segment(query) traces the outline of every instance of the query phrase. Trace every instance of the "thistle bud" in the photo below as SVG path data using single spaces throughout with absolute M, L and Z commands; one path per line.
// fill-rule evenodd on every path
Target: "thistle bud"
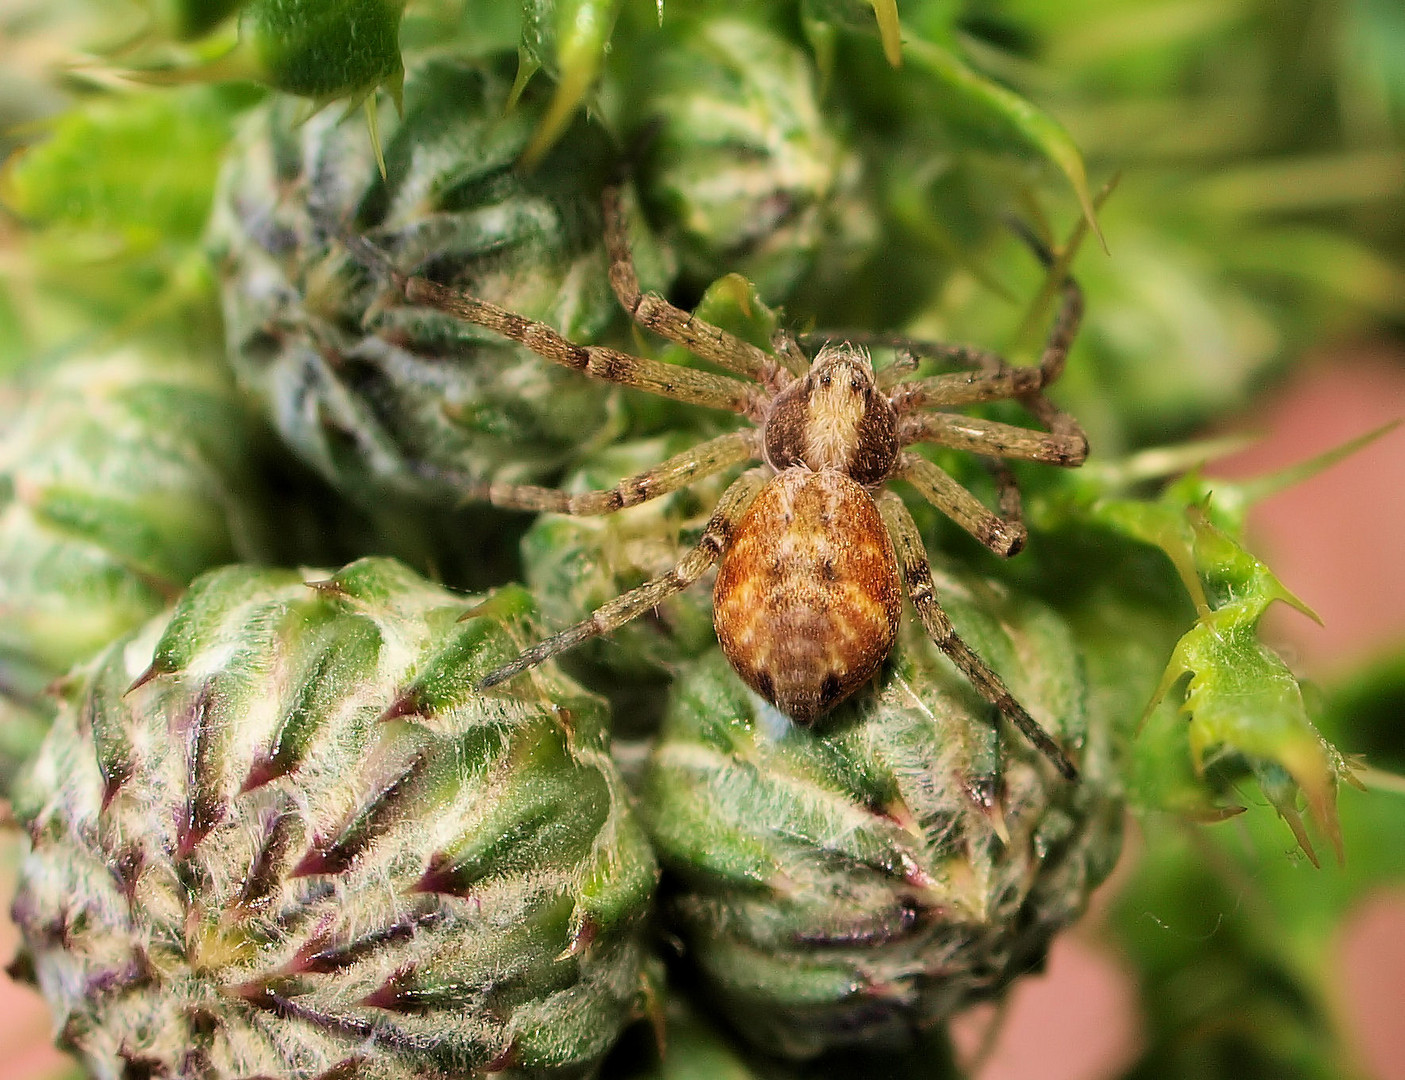
M 217 194 L 209 244 L 221 273 L 229 355 L 238 375 L 294 450 L 336 486 L 364 504 L 378 504 L 389 495 L 459 505 L 491 481 L 532 482 L 552 477 L 606 422 L 612 392 L 495 335 L 431 309 L 403 303 L 389 281 L 354 261 L 332 231 L 341 226 L 366 235 L 406 274 L 423 274 L 581 339 L 596 335 L 619 312 L 607 282 L 599 199 L 609 151 L 604 135 L 581 120 L 553 151 L 551 164 L 524 175 L 514 168 L 543 102 L 536 93 L 506 112 L 511 79 L 502 66 L 442 57 L 424 60 L 409 73 L 403 119 L 384 117 L 386 179 L 382 181 L 366 130 L 322 113 L 299 126 L 295 104 L 277 100 L 253 115 L 227 164 Z
M 943 599 L 966 641 L 997 669 L 1033 716 L 1078 757 L 1082 778 L 1071 784 L 999 718 L 913 624 L 874 685 L 811 729 L 799 729 L 741 684 L 719 653 L 708 656 L 678 680 L 641 795 L 641 804 L 662 862 L 675 881 L 666 909 L 717 1006 L 750 1042 L 771 1052 L 804 1059 L 850 1044 L 899 1044 L 971 1003 L 999 995 L 1019 974 L 1039 968 L 1052 936 L 1080 913 L 1091 890 L 1110 870 L 1120 846 L 1121 799 L 1106 730 L 1087 726 L 1081 668 L 1065 624 L 1033 602 L 944 589 Z
M 590 1072 L 647 997 L 641 924 L 656 880 L 653 857 L 606 750 L 604 705 L 545 668 L 516 692 L 479 693 L 475 683 L 532 633 L 530 601 L 519 588 L 486 598 L 452 595 L 387 559 L 365 559 L 318 581 L 290 571 L 228 567 L 198 580 L 170 615 L 110 647 L 76 678 L 16 805 L 31 835 L 14 909 L 35 978 L 52 1005 L 62 1041 L 97 1076 L 198 1074 L 213 1078 L 409 1077 L 508 1071 L 526 1077 L 580 1076 Z
M 877 219 L 861 197 L 862 165 L 832 113 L 821 106 L 818 77 L 807 51 L 763 25 L 729 16 L 684 16 L 669 21 L 667 31 L 676 38 L 668 46 L 641 50 L 628 77 L 646 90 L 630 97 L 631 125 L 649 134 L 641 176 L 643 198 L 658 219 L 674 227 L 684 271 L 699 284 L 735 271 L 754 281 L 767 299 L 781 298 L 823 257 L 839 266 L 855 260 L 877 237 Z

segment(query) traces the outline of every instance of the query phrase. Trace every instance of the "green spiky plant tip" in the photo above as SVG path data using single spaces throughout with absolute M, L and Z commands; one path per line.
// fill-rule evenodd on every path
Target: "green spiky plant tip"
M 619 0 L 522 0 L 522 31 L 516 88 L 519 92 L 541 70 L 557 82 L 551 102 L 522 158 L 525 165 L 536 167 L 596 88 L 610 53 L 618 45 L 614 31 L 623 7 Z M 884 55 L 894 68 L 902 64 L 902 36 L 895 0 L 826 0 L 805 5 L 805 19 L 813 40 L 839 29 L 878 32 Z M 659 0 L 656 9 L 657 31 L 689 14 L 668 8 Z M 667 52 L 669 47 L 651 39 L 643 44 L 650 53 Z
M 1315 866 L 1319 860 L 1304 820 L 1304 813 L 1342 861 L 1344 852 L 1336 803 L 1342 782 L 1361 788 L 1353 763 L 1319 732 L 1303 687 L 1283 659 L 1259 639 L 1259 622 L 1271 603 L 1284 602 L 1316 621 L 1317 617 L 1242 541 L 1248 510 L 1256 501 L 1329 467 L 1399 426 L 1397 421 L 1278 473 L 1243 482 L 1205 477 L 1200 469 L 1207 461 L 1243 446 L 1240 439 L 1145 451 L 1122 462 L 1097 463 L 1081 475 L 1042 493 L 1031 508 L 1033 520 L 1051 529 L 1107 529 L 1121 539 L 1158 550 L 1166 563 L 1148 578 L 1168 571 L 1192 604 L 1194 622 L 1188 629 L 1148 613 L 1148 641 L 1166 636 L 1169 654 L 1138 713 L 1139 720 L 1129 731 L 1135 738 L 1127 774 L 1133 802 L 1142 809 L 1168 811 L 1197 821 L 1220 821 L 1245 811 L 1244 796 L 1235 787 L 1251 780 L 1290 829 L 1297 846 Z M 1128 489 L 1181 472 L 1156 498 L 1129 498 Z M 1096 639 L 1104 630 L 1093 629 L 1089 647 L 1098 651 Z M 1144 667 L 1145 655 L 1132 665 Z
M 749 1041 L 766 1052 L 807 1059 L 852 1044 L 898 1045 L 947 1020 L 965 1005 L 997 995 L 1017 976 L 1039 966 L 1052 936 L 1081 912 L 1091 889 L 1109 873 L 1120 847 L 1122 809 L 1114 733 L 1107 717 L 1089 709 L 1078 656 L 1066 626 L 1048 609 L 983 583 L 939 582 L 961 634 L 996 668 L 1035 717 L 1080 759 L 1081 781 L 1070 785 L 1030 746 L 1002 731 L 997 719 L 925 637 L 910 624 L 876 685 L 812 730 L 801 730 L 740 685 L 718 652 L 688 666 L 677 685 L 641 791 L 640 806 L 669 877 L 663 905 L 685 942 L 687 960 L 704 982 L 707 998 Z
M 368 558 L 315 581 L 290 571 L 229 567 L 198 580 L 170 615 L 117 642 L 77 674 L 17 804 L 32 841 L 13 913 L 25 936 L 25 961 L 55 1009 L 61 1040 L 99 1078 L 195 1068 L 212 1077 L 420 1076 L 427 1071 L 548 1077 L 586 1075 L 647 999 L 642 925 L 656 877 L 654 858 L 607 752 L 604 705 L 547 669 L 510 693 L 480 694 L 474 683 L 531 634 L 532 605 L 523 590 L 510 587 L 484 599 L 450 594 L 390 560 Z

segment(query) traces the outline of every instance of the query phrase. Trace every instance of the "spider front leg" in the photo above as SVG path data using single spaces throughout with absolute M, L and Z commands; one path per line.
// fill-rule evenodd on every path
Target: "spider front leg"
M 961 671 L 979 693 L 1017 726 L 1027 739 L 1070 781 L 1078 778 L 1078 771 L 1060 746 L 1017 701 L 996 673 L 960 638 L 937 600 L 925 548 L 914 521 L 900 498 L 891 491 L 882 493 L 878 500 L 880 513 L 892 537 L 905 588 L 931 640 Z
M 1080 466 L 1086 459 L 1089 448 L 1086 437 L 1075 423 L 1074 430 L 1055 430 L 1047 433 L 1013 425 L 951 413 L 938 412 L 907 416 L 898 422 L 898 440 L 902 446 L 925 441 L 986 456 L 1036 461 L 1068 467 Z
M 892 348 L 918 356 L 951 361 L 980 372 L 996 383 L 1013 372 L 1029 372 L 1023 379 L 1035 383 L 1020 390 L 1020 394 L 1033 393 L 1050 385 L 1061 376 L 1084 313 L 1085 301 L 1081 287 L 1072 276 L 1065 277 L 1060 287 L 1061 301 L 1047 336 L 1036 368 L 1018 368 L 995 352 L 966 344 L 935 342 L 888 334 L 859 334 L 851 338 L 854 344 Z M 1046 269 L 1052 270 L 1057 262 L 1056 256 L 1028 229 L 1020 227 L 1015 230 Z M 944 376 L 938 376 L 928 380 L 918 380 L 911 384 L 914 402 L 930 389 L 934 393 L 945 392 Z M 988 397 L 971 400 L 994 400 Z
M 768 386 L 774 384 L 782 367 L 776 357 L 728 332 L 677 307 L 656 293 L 642 294 L 629 245 L 623 188 L 613 185 L 606 188 L 603 199 L 606 245 L 610 260 L 609 278 L 618 301 L 639 325 L 727 369 Z M 803 363 L 797 374 L 805 371 Z
M 488 502 L 501 508 L 534 512 L 551 512 L 576 516 L 602 515 L 638 505 L 681 489 L 734 465 L 759 458 L 761 454 L 759 430 L 753 428 L 723 435 L 692 447 L 641 473 L 624 478 L 610 488 L 574 493 L 542 486 L 475 482 L 468 477 L 438 470 L 434 476 L 459 488 L 465 499 Z
M 602 381 L 615 383 L 684 402 L 750 416 L 759 415 L 766 393 L 754 385 L 730 377 L 659 362 L 601 346 L 584 346 L 572 342 L 546 323 L 531 320 L 468 293 L 457 291 L 429 279 L 400 272 L 386 254 L 363 236 L 342 229 L 337 233 L 352 257 L 372 271 L 385 274 L 408 303 L 429 306 L 457 318 L 483 327 L 526 347 L 543 358 Z
M 522 653 L 514 660 L 486 675 L 479 683 L 479 689 L 486 689 L 506 681 L 554 656 L 596 636 L 609 633 L 655 607 L 665 599 L 697 582 L 724 552 L 735 526 L 767 481 L 765 470 L 755 469 L 742 474 L 723 494 L 698 544 L 669 572 L 645 583 L 597 609 L 589 618 L 540 642 Z

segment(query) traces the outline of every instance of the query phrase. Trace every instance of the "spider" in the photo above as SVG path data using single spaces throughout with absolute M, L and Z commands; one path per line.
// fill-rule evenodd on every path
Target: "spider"
M 1012 557 L 1026 541 L 1018 491 L 1004 458 L 1078 466 L 1088 453 L 1081 426 L 1042 395 L 1061 373 L 1084 308 L 1081 290 L 1070 276 L 1062 283 L 1061 302 L 1037 367 L 1015 367 L 988 350 L 881 335 L 853 335 L 841 343 L 781 333 L 767 352 L 641 289 L 628 243 L 622 188 L 612 184 L 603 195 L 610 283 L 621 305 L 639 325 L 734 374 L 726 375 L 672 365 L 601 346 L 575 344 L 542 322 L 531 321 L 479 298 L 400 271 L 363 236 L 342 234 L 354 257 L 388 276 L 405 301 L 435 308 L 520 343 L 540 356 L 591 377 L 745 417 L 753 426 L 712 438 L 608 489 L 576 494 L 531 485 L 483 484 L 469 493 L 503 508 L 582 515 L 607 514 L 673 492 L 733 466 L 757 461 L 724 491 L 698 543 L 669 571 L 601 606 L 589 618 L 541 641 L 480 680 L 485 690 L 595 636 L 609 633 L 698 581 L 715 563 L 714 624 L 720 646 L 742 680 L 798 724 L 808 725 L 872 679 L 897 639 L 904 589 L 931 639 L 981 694 L 1071 781 L 1077 778 L 1076 766 L 985 663 L 959 636 L 937 600 L 925 547 L 908 509 L 886 482 L 903 479 L 992 552 Z M 924 442 L 970 451 L 986 459 L 997 484 L 999 512 L 992 511 L 939 466 L 905 448 Z M 956 414 L 946 409 L 1002 399 L 1017 399 L 1047 432 Z M 914 378 L 919 354 L 953 361 L 967 370 Z M 875 372 L 868 347 L 898 349 L 899 361 Z M 1050 252 L 1026 235 L 1041 261 L 1051 266 Z M 821 346 L 810 362 L 800 342 Z

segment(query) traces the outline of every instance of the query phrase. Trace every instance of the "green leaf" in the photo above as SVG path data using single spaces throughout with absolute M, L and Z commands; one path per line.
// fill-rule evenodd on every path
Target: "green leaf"
M 803 13 L 805 20 L 854 31 L 874 33 L 880 38 L 886 59 L 894 67 L 901 67 L 903 37 L 896 0 L 804 0 Z
M 519 93 L 536 70 L 543 68 L 557 79 L 557 88 L 548 108 L 523 154 L 523 161 L 530 165 L 539 161 L 563 133 L 594 84 L 603 64 L 620 6 L 620 0 L 524 0 L 524 18 L 519 73 L 515 93 Z
M 1091 227 L 1102 241 L 1082 155 L 1064 126 L 1025 98 L 972 69 L 949 48 L 908 35 L 905 54 L 922 70 L 944 86 L 943 118 L 971 146 L 1001 153 L 1024 155 L 1032 153 L 1051 162 L 1069 181 Z

